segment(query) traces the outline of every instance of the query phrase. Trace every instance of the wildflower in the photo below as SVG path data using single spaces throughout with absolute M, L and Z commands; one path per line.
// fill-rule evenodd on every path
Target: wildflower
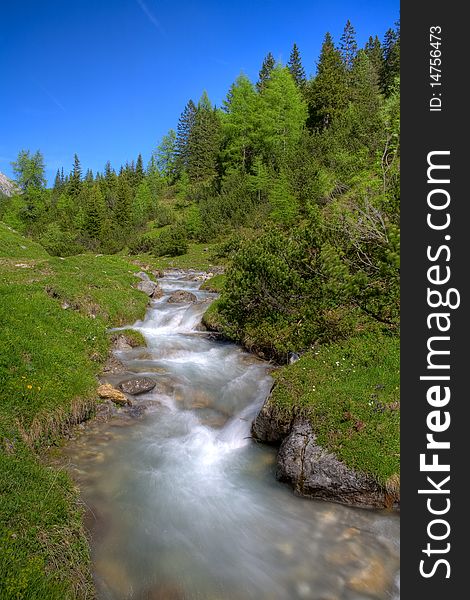
M 32 389 L 32 385 L 30 384 L 28 384 L 27 387 L 27 389 Z

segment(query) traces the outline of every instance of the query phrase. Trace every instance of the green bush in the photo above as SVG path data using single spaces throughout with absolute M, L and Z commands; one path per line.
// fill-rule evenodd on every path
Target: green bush
M 154 243 L 150 249 L 150 253 L 157 257 L 164 256 L 177 256 L 185 254 L 188 250 L 188 241 L 186 236 L 186 232 L 184 227 L 180 225 L 173 225 L 162 231 L 162 232 L 158 237 L 154 239 Z
M 58 256 L 71 256 L 83 252 L 84 248 L 78 243 L 74 234 L 69 231 L 62 231 L 58 224 L 52 223 L 46 226 L 44 233 L 40 236 L 39 240 L 41 244 L 51 255 Z

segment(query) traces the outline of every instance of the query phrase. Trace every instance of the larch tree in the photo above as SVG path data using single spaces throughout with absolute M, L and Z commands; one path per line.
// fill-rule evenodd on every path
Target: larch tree
M 307 114 L 307 107 L 300 91 L 295 84 L 287 68 L 276 66 L 271 73 L 271 77 L 262 92 L 260 98 L 260 135 L 261 149 L 268 164 L 271 164 L 274 168 L 278 168 L 287 152 L 299 139 L 306 122 Z
M 222 120 L 224 141 L 223 156 L 224 167 L 228 170 L 235 169 L 240 169 L 245 172 L 250 171 L 254 155 L 255 141 L 258 134 L 258 109 L 259 97 L 252 83 L 246 76 L 241 74 L 230 88 L 227 98 L 224 102 L 224 109 L 225 113 Z

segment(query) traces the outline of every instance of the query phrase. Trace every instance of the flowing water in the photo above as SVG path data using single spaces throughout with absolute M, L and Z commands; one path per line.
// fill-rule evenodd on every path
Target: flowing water
M 232 344 L 212 340 L 197 329 L 202 315 L 213 295 L 198 290 L 199 283 L 178 272 L 160 280 L 165 296 L 152 303 L 145 320 L 134 325 L 146 338 L 148 347 L 116 352 L 128 372 L 107 379 L 115 384 L 136 374 L 156 379 L 158 385 L 151 392 L 135 397 L 134 404 L 148 407 L 138 419 L 123 412 L 106 423 L 94 422 L 64 450 L 87 507 L 87 525 L 91 532 L 95 579 L 100 600 L 280 600 L 301 599 L 324 600 L 357 600 L 398 598 L 399 522 L 398 515 L 297 498 L 288 486 L 275 481 L 275 450 L 250 440 L 250 423 L 271 389 L 270 367 Z M 196 294 L 199 303 L 168 304 L 169 293 L 182 288 Z

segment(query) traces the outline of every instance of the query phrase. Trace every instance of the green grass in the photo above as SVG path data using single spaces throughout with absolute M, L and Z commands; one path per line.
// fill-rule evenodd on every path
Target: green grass
M 318 443 L 337 455 L 348 467 L 373 476 L 382 486 L 396 480 L 400 470 L 399 412 L 399 338 L 379 334 L 364 335 L 321 347 L 315 351 L 309 351 L 294 364 L 283 367 L 274 373 L 276 383 L 270 400 L 277 413 L 291 419 L 293 414 L 304 414 L 309 418 L 318 437 Z
M 1 225 L 0 230 L 0 320 L 2 327 L 0 343 L 0 563 L 1 599 L 42 598 L 46 600 L 91 598 L 88 550 L 76 494 L 67 476 L 44 466 L 41 456 L 45 448 L 60 441 L 62 435 L 74 424 L 93 413 L 98 375 L 107 356 L 110 340 L 107 328 L 131 323 L 144 315 L 148 297 L 134 288 L 138 280 L 133 273 L 140 269 L 121 257 L 82 255 L 63 259 L 48 256 L 39 246 Z
M 220 293 L 223 291 L 225 284 L 226 279 L 226 275 L 222 274 L 217 274 L 204 282 L 199 289 L 211 292 Z
M 0 239 L 1 243 L 0 254 L 1 257 L 15 258 L 18 262 L 22 259 L 42 259 L 49 256 L 46 250 L 41 246 L 39 244 L 21 236 L 9 227 L 3 223 L 0 223 Z
M 153 265 L 155 268 L 163 270 L 172 268 L 185 269 L 191 269 L 208 272 L 213 268 L 219 265 L 220 261 L 215 262 L 212 258 L 212 250 L 217 247 L 217 244 L 190 243 L 187 253 L 183 255 L 174 257 L 169 257 L 165 256 L 157 258 L 146 254 L 131 257 L 132 260 L 137 260 L 145 264 Z

